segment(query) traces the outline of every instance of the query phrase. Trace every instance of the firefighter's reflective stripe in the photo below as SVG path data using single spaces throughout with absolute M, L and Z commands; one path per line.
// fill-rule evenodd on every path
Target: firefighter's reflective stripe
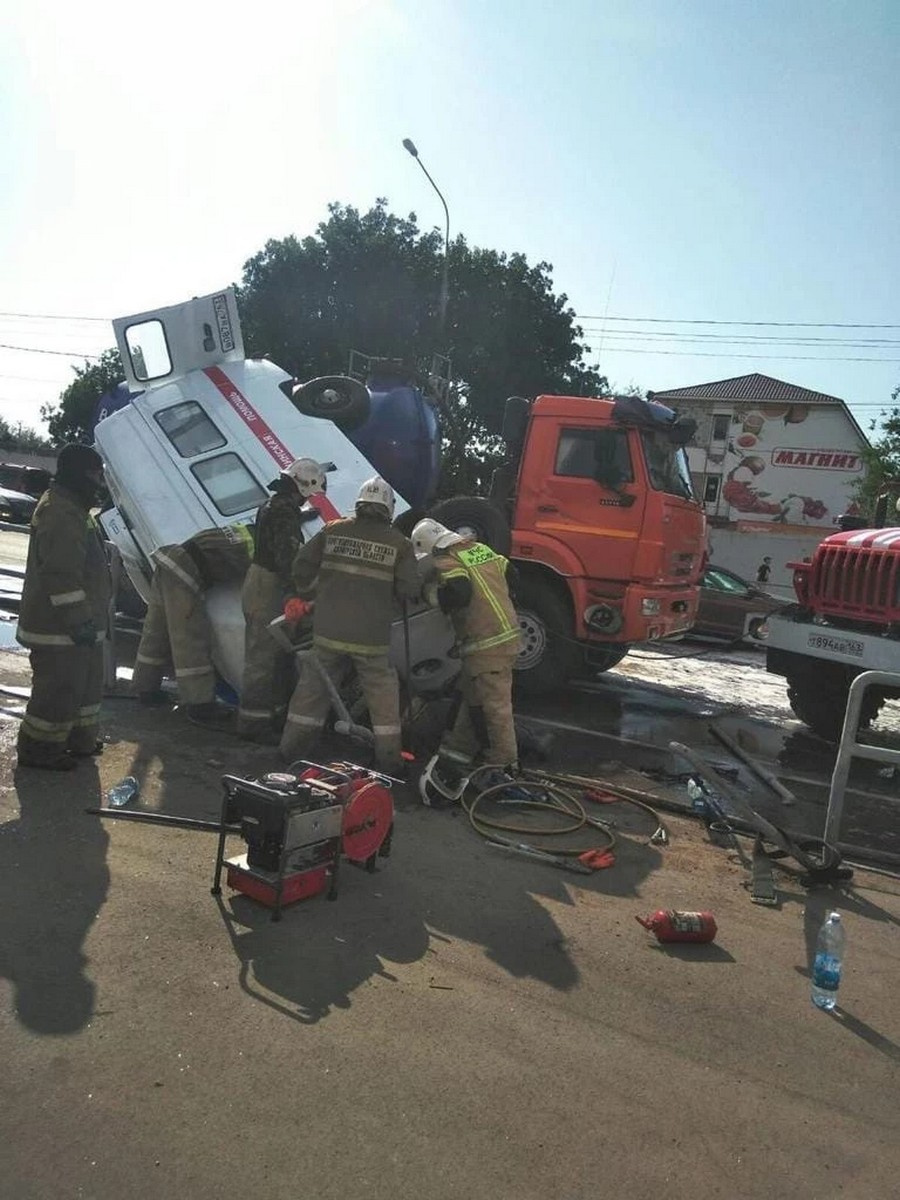
M 320 729 L 324 723 L 324 718 L 311 717 L 295 713 L 289 711 L 286 718 L 287 722 L 303 727 L 314 729 Z
M 74 644 L 69 636 L 61 634 L 46 634 L 28 631 L 19 626 L 16 636 L 19 642 L 24 645 L 70 647 Z
M 209 675 L 213 674 L 213 667 L 204 665 L 202 666 L 192 667 L 176 668 L 175 673 L 177 679 Z
M 460 651 L 461 656 L 466 656 L 506 644 L 520 637 L 520 630 L 518 627 L 511 631 L 505 631 L 492 637 L 466 644 Z
M 239 718 L 246 718 L 252 720 L 270 720 L 273 715 L 273 710 L 255 710 L 246 708 L 242 706 L 238 709 Z
M 348 575 L 372 578 L 382 581 L 387 577 L 386 573 L 383 569 L 373 568 L 347 563 L 347 564 L 327 558 L 325 560 L 329 569 L 333 571 Z
M 73 723 L 75 727 L 91 726 L 99 724 L 100 704 L 81 707 L 79 710 Z
M 158 565 L 164 567 L 175 575 L 188 587 L 195 593 L 199 593 L 201 589 L 200 581 L 186 571 L 171 557 L 164 550 L 158 550 L 152 555 Z
M 56 722 L 49 721 L 27 713 L 22 722 L 22 728 L 35 740 L 55 742 L 66 740 L 71 726 L 70 721 Z
M 169 661 L 167 657 L 154 657 L 146 654 L 138 653 L 136 656 L 136 661 L 142 663 L 153 666 L 166 666 Z
M 373 734 L 377 737 L 382 736 L 396 735 L 401 733 L 401 726 L 398 724 L 383 725 L 373 724 L 372 727 Z
M 254 542 L 252 533 L 247 525 L 235 525 L 226 528 L 225 532 L 235 535 L 236 540 L 244 544 L 252 557 L 254 550 Z
M 365 656 L 385 655 L 389 649 L 389 645 L 370 645 L 354 643 L 329 638 L 318 635 L 314 635 L 314 644 L 337 652 Z
M 86 593 L 84 589 L 78 589 L 70 592 L 53 594 L 49 595 L 50 602 L 53 607 L 59 607 L 81 602 L 87 599 Z
M 462 656 L 469 656 L 510 643 L 518 642 L 520 635 L 518 618 L 509 598 L 505 577 L 508 560 L 484 545 L 477 544 L 462 548 L 452 547 L 435 553 L 441 582 L 465 576 L 471 581 L 473 588 L 472 599 L 465 610 L 461 610 L 452 617 L 461 643 L 460 652 Z

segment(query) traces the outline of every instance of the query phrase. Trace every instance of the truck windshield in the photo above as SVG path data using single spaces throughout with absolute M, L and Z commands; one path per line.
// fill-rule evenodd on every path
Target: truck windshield
M 688 466 L 687 456 L 683 447 L 674 445 L 664 433 L 652 431 L 642 430 L 640 435 L 651 486 L 656 490 L 688 499 L 695 499 Z

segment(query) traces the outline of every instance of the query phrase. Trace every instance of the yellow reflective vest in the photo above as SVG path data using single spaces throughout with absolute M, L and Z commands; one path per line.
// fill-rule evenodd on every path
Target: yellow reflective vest
M 474 541 L 465 541 L 434 552 L 433 559 L 441 583 L 464 577 L 470 581 L 472 598 L 466 607 L 454 610 L 450 614 L 459 642 L 461 655 L 468 657 L 496 652 L 498 658 L 513 659 L 518 655 L 520 631 L 518 617 L 510 597 L 506 579 L 508 560 L 485 545 Z

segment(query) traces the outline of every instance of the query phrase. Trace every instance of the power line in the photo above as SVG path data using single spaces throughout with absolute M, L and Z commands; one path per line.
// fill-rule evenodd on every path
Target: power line
M 78 358 L 91 359 L 99 361 L 102 356 L 74 351 L 55 350 L 18 346 L 0 343 L 0 349 L 43 354 L 63 356 L 69 358 Z
M 731 321 L 712 319 L 697 319 L 609 316 L 575 313 L 575 319 L 639 323 L 674 324 L 698 324 L 703 325 L 802 328 L 876 329 L 900 329 L 900 324 L 831 323 L 827 322 L 750 321 Z
M 74 321 L 111 323 L 111 319 L 104 317 L 82 316 L 72 316 L 52 314 L 19 313 L 13 312 L 0 312 L 0 317 L 5 318 L 37 319 L 42 320 Z
M 900 359 L 864 357 L 786 355 L 758 355 L 728 352 L 659 350 L 617 346 L 608 348 L 607 353 L 660 355 L 665 356 L 730 358 L 757 360 L 782 361 L 786 360 L 824 362 L 866 362 L 890 364 L 900 363 Z
M 669 332 L 634 329 L 605 332 L 601 329 L 585 327 L 585 335 L 618 338 L 639 338 L 678 342 L 724 342 L 734 344 L 747 344 L 815 346 L 837 346 L 853 348 L 868 348 L 900 346 L 900 339 L 884 338 L 830 338 L 811 336 L 786 337 L 752 334 L 725 334 L 686 332 Z

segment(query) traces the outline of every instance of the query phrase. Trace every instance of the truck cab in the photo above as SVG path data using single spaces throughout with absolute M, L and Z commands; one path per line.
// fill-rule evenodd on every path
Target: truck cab
M 635 398 L 592 398 L 543 395 L 530 403 L 520 398 L 509 399 L 503 428 L 510 461 L 496 473 L 490 496 L 509 524 L 509 549 L 518 577 L 516 600 L 523 636 L 516 678 L 520 691 L 539 693 L 558 686 L 587 667 L 600 671 L 616 664 L 633 643 L 679 636 L 689 629 L 696 614 L 699 580 L 705 564 L 706 528 L 702 506 L 693 495 L 684 447 L 695 427 L 664 406 Z M 462 499 L 438 507 L 434 514 L 457 525 L 467 525 Z M 475 531 L 490 537 L 490 531 L 474 519 Z

